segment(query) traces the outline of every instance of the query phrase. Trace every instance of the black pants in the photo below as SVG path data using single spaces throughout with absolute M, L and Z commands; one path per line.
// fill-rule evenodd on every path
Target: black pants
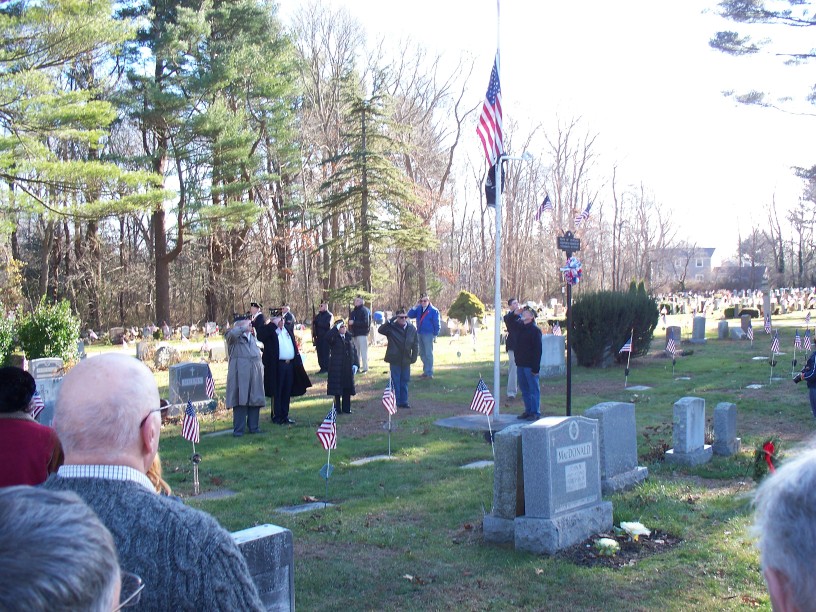
M 318 338 L 316 344 L 316 349 L 319 368 L 321 372 L 327 372 L 329 368 L 330 356 L 330 348 L 324 335 Z
M 291 393 L 293 383 L 294 365 L 293 360 L 286 361 L 280 360 L 278 366 L 277 388 L 273 410 L 274 410 L 273 422 L 282 422 L 287 420 L 289 416 Z
M 334 395 L 335 407 L 339 411 L 345 413 L 351 413 L 350 405 L 351 397 L 349 392 L 344 392 L 342 396 L 338 395 Z M 342 405 L 342 411 L 340 409 Z

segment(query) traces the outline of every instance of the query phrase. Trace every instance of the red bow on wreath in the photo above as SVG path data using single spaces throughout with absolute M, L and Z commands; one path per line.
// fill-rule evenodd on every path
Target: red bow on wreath
M 770 473 L 775 473 L 775 468 L 773 464 L 772 459 L 775 449 L 773 442 L 769 440 L 764 444 L 762 448 L 765 454 L 765 460 L 768 466 Z

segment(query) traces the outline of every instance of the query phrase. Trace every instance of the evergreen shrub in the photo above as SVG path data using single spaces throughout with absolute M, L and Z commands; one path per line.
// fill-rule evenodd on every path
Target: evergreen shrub
M 20 346 L 28 359 L 32 359 L 48 357 L 59 357 L 66 361 L 74 360 L 77 355 L 77 342 L 79 338 L 80 322 L 71 310 L 69 302 L 64 300 L 57 303 L 49 303 L 43 298 L 33 312 L 25 314 L 19 319 L 17 327 L 17 334 Z
M 473 317 L 484 317 L 485 306 L 477 296 L 467 291 L 462 290 L 452 304 L 448 310 L 448 316 L 461 322 L 466 323 Z
M 659 312 L 655 298 L 647 295 L 643 283 L 636 285 L 633 281 L 628 292 L 603 291 L 585 294 L 576 300 L 572 308 L 573 328 L 570 339 L 580 365 L 588 367 L 602 366 L 611 357 L 620 360 L 621 356 L 618 351 L 629 339 L 634 328 L 632 357 L 645 355 L 648 351 L 659 316 Z M 625 360 L 628 356 L 624 353 L 621 357 Z

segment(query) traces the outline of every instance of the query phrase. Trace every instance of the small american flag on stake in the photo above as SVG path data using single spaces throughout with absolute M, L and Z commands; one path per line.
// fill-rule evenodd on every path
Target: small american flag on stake
M 563 336 L 562 331 L 559 323 L 557 321 L 553 323 L 552 330 L 552 334 L 556 336 Z
M 480 379 L 470 406 L 471 410 L 490 416 L 492 414 L 495 406 L 495 401 L 487 386 L 481 377 Z
M 803 342 L 803 346 L 804 350 L 809 351 L 811 350 L 811 341 L 810 332 L 811 331 L 807 330 L 806 331 Z
M 333 404 L 331 409 L 323 421 L 318 428 L 316 434 L 322 445 L 325 450 L 336 449 L 337 438 L 336 421 L 336 409 Z
M 182 430 L 182 437 L 194 443 L 198 443 L 200 438 L 199 435 L 199 424 L 196 413 L 191 401 L 188 400 L 184 416 Z
M 632 351 L 632 339 L 630 336 L 630 339 L 623 345 L 619 351 L 619 353 L 623 353 L 626 352 L 631 353 Z
M 797 349 L 801 349 L 801 337 L 797 329 L 795 333 L 794 343 L 794 347 Z
M 668 338 L 666 348 L 666 352 L 672 355 L 675 355 L 676 351 L 676 347 L 674 337 L 672 333 Z
M 393 383 L 392 379 L 389 379 L 389 384 L 385 389 L 383 393 L 382 402 L 383 407 L 385 408 L 389 415 L 393 415 L 397 413 L 396 399 L 393 387 Z
M 780 354 L 780 345 L 779 341 L 778 332 L 774 335 L 772 342 L 771 350 L 773 354 Z
M 213 375 L 211 370 L 208 365 L 207 377 L 206 375 L 205 385 L 207 397 L 211 399 L 215 396 L 215 385 Z
M 35 391 L 30 402 L 31 412 L 31 416 L 36 419 L 39 415 L 44 409 L 44 402 L 38 390 Z
M 764 320 L 764 330 L 766 334 L 771 334 L 772 326 L 771 319 L 770 315 L 765 315 Z
M 754 337 L 753 327 L 749 326 L 746 331 L 746 334 L 749 340 L 753 341 Z

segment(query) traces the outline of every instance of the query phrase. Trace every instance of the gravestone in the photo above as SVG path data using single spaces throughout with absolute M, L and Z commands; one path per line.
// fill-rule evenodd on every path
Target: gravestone
M 718 322 L 718 340 L 725 340 L 729 339 L 729 326 L 728 321 L 724 320 Z
M 79 340 L 77 343 L 77 356 L 79 360 L 86 359 L 87 355 L 85 351 L 85 345 L 83 340 Z
M 28 371 L 35 380 L 37 389 L 43 401 L 44 407 L 37 418 L 38 422 L 45 425 L 51 425 L 53 421 L 55 404 L 64 372 L 64 361 L 60 358 L 42 358 L 31 360 L 28 364 Z
M 494 435 L 494 448 L 495 452 L 493 506 L 491 513 L 483 518 L 483 533 L 486 542 L 503 543 L 514 543 L 514 522 L 516 517 L 524 515 L 524 487 L 522 449 L 522 430 L 527 424 L 512 424 Z
M 216 361 L 221 362 L 227 360 L 227 349 L 223 344 L 215 343 L 210 346 L 208 355 L 209 361 Z
M 181 336 L 184 338 L 189 339 L 190 337 L 190 327 L 186 325 L 185 325 L 181 327 Z
M 695 316 L 693 320 L 693 329 L 691 342 L 694 344 L 705 344 L 706 342 L 705 334 L 706 328 L 706 318 L 703 316 Z
M 217 332 L 217 324 L 214 322 L 207 322 L 205 326 L 205 334 L 207 335 L 211 335 Z
M 685 397 L 675 402 L 673 410 L 673 441 L 674 447 L 666 452 L 665 457 L 667 462 L 685 465 L 697 465 L 709 462 L 713 453 L 711 446 L 705 444 L 705 399 L 693 397 Z
M 141 361 L 147 361 L 154 357 L 155 353 L 152 343 L 145 341 L 139 341 L 136 346 L 136 357 Z
M 742 314 L 740 317 L 740 325 L 743 332 L 747 332 L 748 328 L 752 326 L 752 318 L 750 314 Z
M 109 329 L 109 340 L 112 345 L 120 345 L 123 343 L 124 335 L 125 331 L 123 327 L 114 327 Z
M 666 344 L 671 336 L 674 338 L 677 348 L 679 351 L 682 337 L 681 336 L 681 327 L 677 326 L 668 326 L 666 329 Z
M 558 377 L 566 374 L 565 347 L 565 337 L 548 334 L 542 334 L 541 338 L 542 348 L 542 354 L 540 364 L 540 378 Z
M 722 402 L 717 404 L 714 411 L 714 442 L 712 446 L 714 454 L 722 456 L 733 456 L 740 450 L 741 439 L 736 437 L 736 432 L 737 412 L 735 404 L 726 402 Z
M 515 518 L 515 548 L 529 552 L 551 554 L 580 542 L 592 535 L 612 528 L 612 503 L 602 501 L 599 463 L 598 424 L 596 420 L 578 416 L 574 417 L 546 417 L 522 428 L 522 443 L 525 515 Z
M 634 404 L 621 402 L 604 402 L 589 408 L 585 413 L 586 417 L 598 420 L 601 485 L 603 494 L 607 494 L 631 488 L 648 477 L 648 468 L 637 466 L 637 434 Z
M 169 367 L 169 404 L 186 404 L 187 400 L 194 401 L 209 401 L 206 389 L 206 379 L 210 368 L 206 363 L 194 362 L 184 362 Z
M 731 340 L 742 340 L 748 337 L 746 334 L 741 328 L 735 327 L 731 327 L 733 328 L 729 328 L 729 332 Z
M 36 380 L 57 378 L 62 376 L 64 372 L 64 361 L 60 358 L 38 358 L 29 361 L 28 370 L 32 377 Z
M 244 557 L 265 609 L 269 611 L 295 611 L 294 590 L 294 556 L 292 531 L 275 525 L 266 524 L 232 533 L 233 538 Z

